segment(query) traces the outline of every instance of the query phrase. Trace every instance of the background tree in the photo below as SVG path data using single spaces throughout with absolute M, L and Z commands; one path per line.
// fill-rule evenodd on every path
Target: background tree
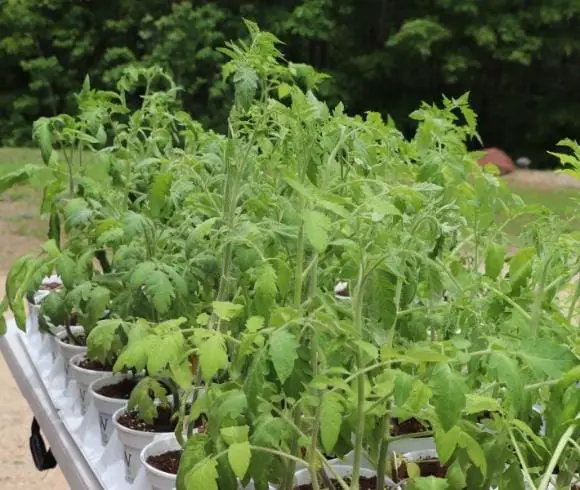
M 401 121 L 422 100 L 438 100 L 442 92 L 453 97 L 470 90 L 473 107 L 480 115 L 480 131 L 485 146 L 501 146 L 514 156 L 528 154 L 538 167 L 552 164 L 545 150 L 553 147 L 562 133 L 573 135 L 580 130 L 576 89 L 580 80 L 580 40 L 575 33 L 580 20 L 580 0 L 461 0 L 286 0 L 274 2 L 267 0 L 164 1 L 152 0 L 104 2 L 65 0 L 4 0 L 0 12 L 0 144 L 29 144 L 31 122 L 40 116 L 73 110 L 72 95 L 88 72 L 95 86 L 111 87 L 124 66 L 157 64 L 169 70 L 182 87 L 182 107 L 209 127 L 216 127 L 230 96 L 221 79 L 218 66 L 222 56 L 215 49 L 228 40 L 244 35 L 242 17 L 251 18 L 286 42 L 285 52 L 290 59 L 306 62 L 333 76 L 324 86 L 324 95 L 331 100 L 343 100 L 350 112 L 379 111 Z

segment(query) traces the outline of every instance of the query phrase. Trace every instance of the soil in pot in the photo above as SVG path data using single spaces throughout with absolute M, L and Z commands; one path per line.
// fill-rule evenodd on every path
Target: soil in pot
M 59 289 L 64 286 L 61 283 L 57 281 L 50 281 L 52 282 L 48 282 L 41 284 L 39 290 L 50 291 Z
M 109 385 L 106 385 L 96 390 L 96 393 L 108 398 L 119 399 L 124 400 L 128 400 L 134 387 L 137 385 L 138 381 L 139 380 L 131 378 L 129 379 L 124 379 L 117 383 Z
M 359 486 L 360 490 L 375 490 L 377 482 L 377 476 L 373 477 L 359 477 Z M 294 490 L 312 490 L 313 488 L 312 483 L 294 486 Z M 336 480 L 332 479 L 329 481 L 331 481 L 335 489 L 341 489 L 340 484 Z M 350 486 L 352 480 L 347 477 L 343 480 Z
M 426 477 L 433 476 L 439 478 L 445 478 L 448 469 L 436 459 L 424 459 L 412 462 L 420 468 L 421 477 Z M 397 474 L 392 477 L 395 482 L 399 482 L 409 477 L 407 469 L 407 465 L 405 461 L 402 461 L 397 470 Z
M 429 431 L 431 429 L 417 419 L 413 418 L 408 419 L 402 422 L 397 418 L 393 418 L 390 432 L 392 436 L 398 436 L 410 434 L 416 434 Z
M 176 429 L 176 419 L 173 417 L 174 413 L 171 407 L 159 406 L 157 409 L 157 415 L 152 425 L 140 419 L 138 413 L 134 411 L 125 411 L 118 417 L 117 422 L 125 427 L 142 432 L 153 432 L 157 433 L 172 432 Z
M 70 334 L 62 338 L 62 342 L 70 345 L 85 346 L 86 346 L 86 336 L 83 332 L 83 334 L 74 335 L 74 341 L 70 338 Z
M 109 364 L 104 364 L 98 361 L 92 360 L 86 358 L 77 363 L 77 366 L 84 369 L 94 371 L 100 371 L 107 372 L 112 371 L 113 363 Z
M 159 470 L 171 474 L 177 474 L 179 466 L 180 459 L 183 452 L 184 451 L 178 450 L 174 451 L 170 451 L 159 455 L 152 455 L 147 458 L 147 463 Z

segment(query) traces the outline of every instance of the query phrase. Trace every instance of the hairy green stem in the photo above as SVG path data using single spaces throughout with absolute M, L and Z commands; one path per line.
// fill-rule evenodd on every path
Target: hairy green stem
M 512 428 L 508 428 L 509 435 L 514 449 L 518 458 L 522 471 L 526 480 L 526 482 L 529 486 L 530 490 L 536 490 L 536 488 L 529 472 L 526 464 L 522 454 L 513 434 Z
M 352 480 L 352 490 L 358 490 L 359 486 L 360 467 L 362 454 L 364 430 L 365 426 L 364 410 L 365 392 L 364 375 L 359 372 L 359 374 L 356 379 L 357 391 L 357 397 L 355 438 Z M 353 315 L 354 329 L 362 336 L 362 311 L 364 292 L 364 283 L 363 279 L 365 275 L 361 264 L 359 268 L 359 276 L 353 297 L 354 317 Z M 356 357 L 355 355 L 357 370 L 360 370 L 363 364 L 363 355 L 361 346 L 357 346 Z
M 388 412 L 380 418 L 379 429 L 381 437 L 379 445 L 377 468 L 377 477 L 376 490 L 383 490 L 384 486 L 386 467 L 387 452 L 389 441 L 389 424 L 390 416 Z
M 565 449 L 568 442 L 572 437 L 577 427 L 576 424 L 571 424 L 566 430 L 560 439 L 558 443 L 546 470 L 539 485 L 538 490 L 547 490 L 551 477 L 560 457 Z M 576 420 L 580 419 L 580 414 L 576 416 Z

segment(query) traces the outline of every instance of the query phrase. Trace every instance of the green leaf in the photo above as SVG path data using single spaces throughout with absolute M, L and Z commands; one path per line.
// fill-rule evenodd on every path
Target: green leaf
M 191 371 L 191 365 L 187 360 L 184 362 L 177 363 L 173 362 L 170 365 L 170 369 L 171 375 L 179 387 L 184 390 L 191 388 L 194 378 Z
M 437 451 L 437 454 L 442 464 L 446 464 L 453 454 L 458 444 L 462 431 L 458 426 L 455 426 L 447 432 L 439 430 L 435 432 L 435 439 Z
M 72 258 L 65 254 L 61 254 L 56 260 L 55 264 L 56 272 L 60 276 L 64 286 L 68 289 L 71 289 L 74 285 L 76 278 L 77 280 L 76 267 L 76 263 Z
M 447 364 L 441 364 L 434 367 L 432 379 L 433 397 L 435 410 L 444 429 L 449 431 L 459 421 L 462 411 L 466 404 L 466 395 L 467 389 L 462 377 L 456 373 L 453 372 Z
M 257 279 L 255 284 L 254 295 L 254 301 L 258 315 L 268 318 L 275 303 L 277 292 L 277 277 L 276 272 L 270 263 L 266 262 L 261 265 L 258 271 Z
M 151 275 L 156 269 L 156 264 L 152 262 L 149 261 L 138 264 L 133 271 L 129 279 L 129 283 L 132 288 L 136 289 L 145 284 L 148 280 Z
M 217 482 L 218 476 L 217 467 L 217 463 L 214 459 L 206 458 L 189 471 L 185 477 L 187 489 L 219 490 Z
M 250 106 L 256 94 L 259 78 L 256 72 L 248 64 L 242 63 L 244 64 L 239 64 L 233 79 L 235 87 L 235 98 L 236 102 L 243 110 L 247 110 Z
M 452 489 L 463 489 L 467 488 L 467 484 L 466 477 L 461 467 L 460 461 L 454 461 L 448 469 L 446 479 L 449 483 Z
M 535 247 L 527 247 L 519 250 L 515 256 L 510 260 L 509 274 L 509 278 L 513 293 L 517 293 L 526 282 L 532 273 L 532 264 L 535 253 Z
M 55 240 L 51 239 L 43 243 L 41 247 L 51 258 L 55 258 L 60 257 L 61 253 Z
M 499 402 L 495 399 L 490 397 L 474 394 L 466 394 L 466 405 L 465 412 L 469 414 L 474 414 L 483 412 L 487 411 L 492 412 L 497 412 L 502 411 Z
M 249 430 L 249 426 L 245 425 L 243 426 L 238 426 L 228 427 L 220 429 L 221 436 L 222 436 L 225 442 L 229 445 L 236 443 L 242 443 L 248 441 Z
M 522 407 L 524 398 L 524 383 L 521 376 L 518 364 L 512 359 L 508 357 L 502 352 L 493 352 L 490 356 L 489 363 L 489 367 L 495 378 L 506 386 L 506 398 L 510 401 L 512 414 L 518 414 Z
M 260 330 L 265 327 L 265 321 L 263 317 L 257 316 L 251 316 L 246 322 L 246 329 L 250 332 L 255 333 L 253 332 L 257 332 Z
M 121 342 L 117 334 L 117 330 L 122 327 L 123 321 L 119 319 L 106 319 L 98 322 L 96 326 L 89 332 L 87 339 L 87 354 L 89 358 L 98 360 L 104 363 L 108 359 L 109 355 L 114 349 L 115 342 Z
M 146 283 L 146 290 L 155 308 L 159 313 L 163 314 L 168 312 L 175 295 L 174 289 L 172 283 L 166 274 L 159 270 L 155 270 L 151 274 Z
M 217 317 L 221 320 L 229 321 L 238 316 L 242 313 L 244 309 L 243 305 L 231 303 L 231 302 L 214 301 L 212 304 L 213 311 Z
M 208 381 L 212 379 L 219 370 L 227 367 L 228 363 L 228 358 L 223 338 L 219 334 L 214 332 L 213 335 L 200 345 L 199 349 L 200 365 L 204 379 Z
M 18 327 L 25 332 L 26 329 L 26 314 L 24 304 L 24 295 L 28 286 L 28 281 L 31 271 L 31 264 L 29 256 L 23 256 L 16 260 L 10 269 L 6 278 L 5 288 L 6 292 L 6 300 L 13 314 Z
M 298 356 L 298 350 L 299 344 L 296 338 L 291 332 L 283 328 L 275 331 L 270 338 L 269 349 L 269 354 L 279 379 L 283 384 L 290 376 L 294 368 L 294 364 Z
M 155 344 L 151 344 L 147 362 L 147 370 L 149 375 L 153 376 L 157 375 L 167 368 L 172 363 L 178 364 L 183 361 L 185 346 L 185 339 L 180 331 L 158 336 L 158 340 Z
M 87 326 L 91 327 L 96 324 L 97 321 L 103 317 L 110 304 L 110 291 L 106 288 L 101 286 L 97 286 L 92 289 L 86 308 L 87 318 Z
M 169 194 L 173 180 L 173 173 L 169 172 L 165 173 L 158 173 L 154 176 L 153 181 L 149 189 L 148 197 L 151 214 L 155 218 L 160 216 L 166 201 L 167 195 Z
M 188 438 L 186 442 L 180 459 L 179 470 L 177 477 L 176 488 L 186 490 L 186 477 L 191 470 L 198 464 L 205 459 L 206 455 L 205 450 L 205 446 L 210 438 L 206 434 L 202 433 L 197 433 Z
M 576 357 L 568 346 L 558 344 L 550 340 L 544 339 L 539 340 L 532 340 L 524 342 L 518 352 L 523 361 L 531 367 L 535 371 L 553 378 L 558 378 L 566 371 L 573 368 L 578 362 Z
M 320 412 L 320 429 L 322 445 L 328 454 L 332 454 L 340 433 L 344 409 L 342 398 L 338 393 L 332 392 L 325 392 L 322 396 L 322 400 Z
M 462 432 L 459 438 L 458 445 L 465 449 L 466 449 L 469 458 L 473 463 L 481 472 L 484 478 L 487 476 L 487 463 L 486 459 L 485 454 L 481 446 L 468 433 Z
M 10 189 L 15 186 L 26 182 L 29 178 L 29 172 L 24 168 L 13 172 L 8 173 L 4 175 L 0 176 L 0 195 L 4 192 Z
M 157 400 L 166 401 L 166 390 L 158 381 L 150 377 L 144 377 L 133 389 L 128 404 L 128 410 L 137 410 L 140 418 L 146 422 L 152 424 L 157 415 L 157 406 L 154 401 Z
M 490 243 L 487 249 L 485 261 L 485 274 L 492 279 L 497 278 L 500 274 L 502 270 L 504 264 L 505 256 L 505 248 L 503 245 L 495 243 Z
M 449 490 L 449 484 L 445 479 L 441 479 L 431 476 L 428 477 L 423 477 L 412 480 L 409 485 L 409 490 Z
M 235 474 L 239 479 L 243 479 L 249 467 L 251 458 L 251 452 L 249 443 L 247 442 L 235 443 L 229 446 L 228 453 L 228 460 L 231 467 Z
M 304 228 L 306 236 L 313 247 L 319 254 L 323 253 L 328 245 L 329 240 L 328 231 L 330 227 L 330 221 L 328 217 L 317 211 L 307 210 L 304 214 Z
M 42 158 L 44 163 L 47 165 L 49 164 L 51 155 L 53 150 L 52 145 L 52 138 L 50 126 L 50 120 L 44 117 L 36 121 L 33 125 L 33 136 L 40 148 Z
M 131 340 L 126 348 L 122 351 L 114 365 L 113 370 L 115 372 L 123 372 L 130 369 L 135 369 L 138 371 L 145 369 L 150 351 L 157 347 L 158 339 L 156 335 L 150 335 L 133 342 Z
M 413 348 L 404 354 L 406 357 L 420 363 L 434 363 L 445 362 L 450 361 L 448 357 L 441 353 L 433 350 L 429 350 L 425 348 Z

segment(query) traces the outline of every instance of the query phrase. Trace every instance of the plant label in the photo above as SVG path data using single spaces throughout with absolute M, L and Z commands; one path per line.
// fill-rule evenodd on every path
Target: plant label
M 79 392 L 81 403 L 81 412 L 83 416 L 86 413 L 88 406 L 87 389 L 87 387 L 79 384 Z
M 101 434 L 101 438 L 103 446 L 107 445 L 109 441 L 112 431 L 112 415 L 100 412 L 99 413 L 99 425 Z
M 124 445 L 124 459 L 126 471 L 125 473 L 126 481 L 132 484 L 136 477 L 140 467 L 140 450 L 130 447 Z

